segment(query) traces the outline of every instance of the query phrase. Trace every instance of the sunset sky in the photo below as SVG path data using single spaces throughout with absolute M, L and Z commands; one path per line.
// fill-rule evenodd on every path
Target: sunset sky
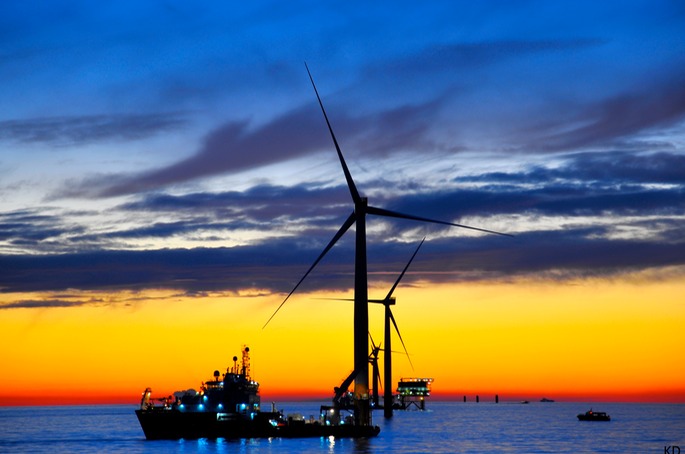
M 266 327 L 262 327 L 353 210 L 350 195 L 303 62 L 308 63 L 358 189 L 374 206 L 513 234 L 511 238 L 403 220 L 367 217 L 370 297 L 383 297 L 423 237 L 427 238 L 397 291 L 394 312 L 414 367 L 401 354 L 394 357 L 394 377 L 434 377 L 434 395 L 568 400 L 685 402 L 685 32 L 685 4 L 681 1 L 567 1 L 305 2 L 97 2 L 85 1 L 2 1 L 0 9 L 0 405 L 105 402 L 136 403 L 145 386 L 162 395 L 199 385 L 248 345 L 263 398 L 328 397 L 352 369 L 352 303 L 330 299 L 352 297 L 354 234 L 348 231 Z M 377 343 L 383 338 L 382 306 L 370 306 L 370 333 Z

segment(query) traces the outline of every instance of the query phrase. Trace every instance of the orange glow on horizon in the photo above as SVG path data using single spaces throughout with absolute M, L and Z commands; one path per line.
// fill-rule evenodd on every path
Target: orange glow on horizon
M 414 364 L 413 371 L 403 353 L 393 356 L 393 382 L 401 377 L 426 376 L 435 378 L 432 399 L 460 400 L 464 396 L 500 396 L 500 400 L 538 400 L 543 397 L 559 400 L 685 402 L 685 366 L 680 360 L 685 342 L 680 333 L 685 321 L 685 306 L 681 301 L 685 286 L 681 279 L 658 281 L 634 277 L 618 281 L 587 280 L 566 284 L 551 282 L 525 282 L 488 284 L 422 285 L 397 289 L 393 311 Z M 156 396 L 165 396 L 177 390 L 200 387 L 201 381 L 210 379 L 214 370 L 225 371 L 244 344 L 252 349 L 252 375 L 260 383 L 263 402 L 330 398 L 333 389 L 350 373 L 352 365 L 352 305 L 344 302 L 315 300 L 321 295 L 298 295 L 289 301 L 264 331 L 261 327 L 281 301 L 282 295 L 213 295 L 201 298 L 180 298 L 167 290 L 142 294 L 78 295 L 79 299 L 108 300 L 108 305 L 64 308 L 2 310 L 0 341 L 6 346 L 0 358 L 6 366 L 0 378 L 0 405 L 34 405 L 111 403 L 137 404 L 142 390 L 149 385 Z M 370 306 L 370 331 L 376 342 L 383 342 L 381 305 Z M 393 336 L 393 350 L 402 350 L 398 337 Z M 4 300 L 23 298 L 27 295 L 3 295 Z M 383 289 L 370 289 L 370 294 L 384 293 Z M 50 295 L 30 295 L 34 299 Z

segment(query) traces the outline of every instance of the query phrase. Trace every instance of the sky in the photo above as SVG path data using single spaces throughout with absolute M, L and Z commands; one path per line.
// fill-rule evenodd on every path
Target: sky
M 0 1 L 0 343 L 0 397 L 4 405 L 99 402 L 136 402 L 145 386 L 162 395 L 199 385 L 248 345 L 263 398 L 329 397 L 352 369 L 352 303 L 330 299 L 352 297 L 354 241 L 350 231 L 331 250 L 266 327 L 262 327 L 353 210 L 349 191 L 304 64 L 308 64 L 358 190 L 376 207 L 508 233 L 508 238 L 452 227 L 368 216 L 369 296 L 379 298 L 386 293 L 423 237 L 427 239 L 395 292 L 395 316 L 411 358 L 394 357 L 394 377 L 433 377 L 435 397 L 500 395 L 500 399 L 685 402 L 685 336 L 685 5 L 680 1 L 566 1 L 306 2 L 118 2 Z M 377 343 L 383 338 L 382 306 L 370 306 L 370 334 Z

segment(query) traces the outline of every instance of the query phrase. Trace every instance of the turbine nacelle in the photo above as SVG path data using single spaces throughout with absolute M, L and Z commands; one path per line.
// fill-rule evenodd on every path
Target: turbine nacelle
M 395 297 L 392 297 L 388 299 L 369 299 L 368 302 L 371 303 L 389 305 L 395 305 L 396 301 Z

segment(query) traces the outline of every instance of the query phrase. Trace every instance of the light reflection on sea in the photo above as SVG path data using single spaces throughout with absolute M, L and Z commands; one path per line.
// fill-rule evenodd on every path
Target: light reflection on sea
M 49 452 L 53 453 L 104 452 L 147 453 L 156 452 L 207 453 L 287 452 L 312 453 L 392 452 L 396 453 L 447 452 L 530 453 L 543 452 L 560 453 L 595 452 L 618 453 L 663 453 L 665 446 L 680 446 L 685 453 L 685 405 L 649 404 L 593 404 L 595 410 L 609 412 L 612 422 L 579 422 L 575 414 L 589 410 L 590 404 L 566 403 L 532 403 L 528 405 L 505 403 L 463 403 L 429 402 L 425 412 L 412 411 L 396 412 L 392 420 L 385 420 L 380 412 L 374 412 L 374 423 L 382 427 L 378 438 L 366 440 L 336 439 L 291 439 L 146 441 L 134 414 L 136 406 L 0 407 L 0 452 Z M 297 402 L 278 405 L 287 413 L 301 413 L 306 416 L 318 414 L 318 404 Z

